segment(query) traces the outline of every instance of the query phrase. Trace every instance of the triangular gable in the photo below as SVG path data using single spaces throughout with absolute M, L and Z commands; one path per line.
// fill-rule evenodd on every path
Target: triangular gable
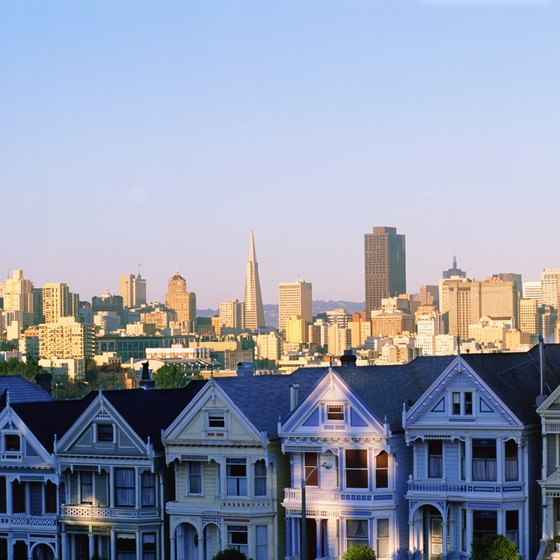
M 558 386 L 544 401 L 537 409 L 537 413 L 541 415 L 546 415 L 547 412 L 551 412 L 553 411 L 557 413 L 560 412 L 560 386 Z
M 521 426 L 522 422 L 516 416 L 463 359 L 459 355 L 445 369 L 410 409 L 406 414 L 406 426 L 409 427 L 419 421 L 421 417 L 427 416 L 431 413 L 449 413 L 445 408 L 445 401 L 446 391 L 452 383 L 457 383 L 459 377 L 461 377 L 465 387 L 472 388 L 480 399 L 479 407 L 481 415 L 494 413 L 500 416 L 509 424 L 513 426 Z
M 198 440 L 203 444 L 210 441 L 215 442 L 222 441 L 226 443 L 231 440 L 241 438 L 241 441 L 262 442 L 262 436 L 260 432 L 232 400 L 222 387 L 221 388 L 212 378 L 163 433 L 162 440 L 166 443 L 180 444 L 180 440 L 187 440 L 191 443 Z M 215 412 L 218 416 L 221 411 L 227 414 L 226 424 L 223 428 L 210 429 L 207 424 L 208 414 Z
M 376 433 L 384 434 L 384 426 L 382 421 L 369 411 L 359 398 L 333 369 L 329 369 L 313 389 L 297 406 L 291 413 L 279 430 L 279 434 L 284 437 L 291 435 L 306 434 L 323 435 L 327 433 L 356 434 L 366 432 L 372 435 Z M 329 406 L 336 406 L 340 404 L 344 406 L 343 410 L 344 420 L 329 421 L 326 415 Z
M 101 391 L 64 435 L 57 443 L 56 449 L 58 454 L 79 454 L 86 453 L 115 455 L 124 450 L 128 453 L 139 454 L 145 454 L 149 452 L 149 447 L 133 429 L 126 420 L 108 400 Z M 100 423 L 109 423 L 113 426 L 115 446 L 95 443 L 94 426 Z
M 40 464 L 54 464 L 54 456 L 45 448 L 20 416 L 8 405 L 0 413 L 0 432 L 8 431 L 13 433 L 17 432 L 22 437 L 22 450 L 25 449 L 24 465 L 30 466 L 30 462 L 35 465 Z

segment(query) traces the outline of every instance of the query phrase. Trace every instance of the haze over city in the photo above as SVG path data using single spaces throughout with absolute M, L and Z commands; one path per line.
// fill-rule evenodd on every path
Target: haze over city
M 129 2 L 1 2 L 0 7 L 0 49 L 3 61 L 0 96 L 4 249 L 0 263 L 4 271 L 20 267 L 39 286 L 47 282 L 65 282 L 85 299 L 108 289 L 117 293 L 119 274 L 141 271 L 148 282 L 148 299 L 163 299 L 169 277 L 178 269 L 198 298 L 198 308 L 216 307 L 220 301 L 242 296 L 249 235 L 254 230 L 264 303 L 275 303 L 278 283 L 300 277 L 313 283 L 315 299 L 363 300 L 363 236 L 375 225 L 393 226 L 406 235 L 408 292 L 437 281 L 456 253 L 460 266 L 476 279 L 507 270 L 522 274 L 524 280 L 539 279 L 541 268 L 560 265 L 550 246 L 556 238 L 556 224 L 549 210 L 558 206 L 559 75 L 558 2 L 450 2 L 413 0 L 376 2 L 168 2 L 161 4 Z

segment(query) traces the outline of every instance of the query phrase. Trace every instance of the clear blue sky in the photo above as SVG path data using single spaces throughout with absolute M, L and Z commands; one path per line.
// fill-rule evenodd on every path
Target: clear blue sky
M 118 288 L 118 274 L 136 271 L 141 262 L 150 298 L 163 298 L 167 280 L 178 266 L 202 307 L 216 307 L 219 302 L 242 295 L 250 229 L 254 229 L 264 302 L 276 302 L 276 283 L 301 277 L 313 283 L 314 298 L 363 300 L 363 234 L 376 225 L 396 226 L 407 238 L 408 289 L 413 293 L 421 283 L 435 283 L 456 252 L 461 267 L 477 279 L 501 271 L 520 272 L 526 280 L 537 279 L 543 266 L 560 266 L 557 244 L 560 197 L 560 2 L 556 0 L 336 0 L 66 1 L 0 0 L 0 167 L 3 243 L 0 252 L 0 271 L 21 267 L 37 286 L 50 281 L 65 281 L 84 298 Z

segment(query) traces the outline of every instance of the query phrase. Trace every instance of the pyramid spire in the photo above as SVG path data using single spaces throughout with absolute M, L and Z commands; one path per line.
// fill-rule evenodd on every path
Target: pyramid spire
M 244 295 L 245 313 L 245 328 L 253 331 L 265 326 L 264 319 L 264 314 L 258 269 L 258 265 L 256 255 L 253 232 L 252 231 L 250 237 L 249 252 L 246 270 L 246 278 Z

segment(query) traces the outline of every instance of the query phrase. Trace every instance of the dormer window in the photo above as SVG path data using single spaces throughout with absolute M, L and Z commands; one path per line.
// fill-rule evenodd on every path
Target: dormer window
M 5 446 L 5 451 L 10 452 L 21 452 L 21 440 L 19 434 L 7 434 L 4 436 Z
M 451 410 L 453 416 L 473 416 L 473 393 L 470 391 L 454 391 L 451 395 L 451 399 L 452 403 Z
M 344 406 L 340 404 L 328 404 L 327 407 L 327 421 L 344 421 L 345 417 L 344 416 Z
M 20 434 L 14 433 L 3 433 L 1 439 L 2 439 L 1 444 L 1 458 L 7 460 L 22 460 L 22 443 Z
M 211 429 L 220 428 L 225 430 L 225 417 L 224 413 L 217 412 L 219 413 L 209 413 L 207 419 L 207 427 Z
M 114 430 L 112 424 L 96 424 L 97 434 L 97 442 L 107 442 L 112 443 L 114 440 Z

